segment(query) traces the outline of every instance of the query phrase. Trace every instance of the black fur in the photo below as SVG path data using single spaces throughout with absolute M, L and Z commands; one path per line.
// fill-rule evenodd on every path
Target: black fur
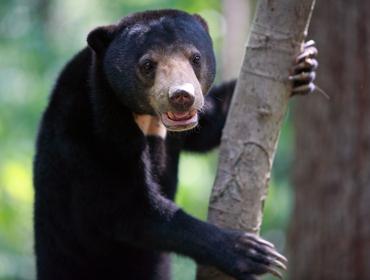
M 182 149 L 200 152 L 209 150 L 218 146 L 235 82 L 231 82 L 212 89 L 206 99 L 206 108 L 201 117 L 199 127 L 192 133 L 169 133 L 165 141 L 155 136 L 145 137 L 134 121 L 132 111 L 140 110 L 140 101 L 145 105 L 142 110 L 146 110 L 148 105 L 136 77 L 132 66 L 142 49 L 137 48 L 137 53 L 127 53 L 130 49 L 114 47 L 127 35 L 125 28 L 140 22 L 153 25 L 163 36 L 145 38 L 142 47 L 150 45 L 150 41 L 166 36 L 168 45 L 180 39 L 196 45 L 205 55 L 209 61 L 205 81 L 210 85 L 214 76 L 213 54 L 209 37 L 200 37 L 206 32 L 204 25 L 186 13 L 175 11 L 157 11 L 137 14 L 124 19 L 116 26 L 95 30 L 88 39 L 91 48 L 86 48 L 69 62 L 59 77 L 42 120 L 37 142 L 37 149 L 34 166 L 35 202 L 35 226 L 37 265 L 37 276 L 39 280 L 107 279 L 164 280 L 169 279 L 169 260 L 166 252 L 174 252 L 188 256 L 201 263 L 215 266 L 227 273 L 241 279 L 252 273 L 259 274 L 268 271 L 260 266 L 260 261 L 252 260 L 248 253 L 249 244 L 243 252 L 239 243 L 244 237 L 243 233 L 227 231 L 193 218 L 172 203 L 176 190 L 179 154 Z M 107 62 L 118 59 L 124 73 L 120 78 Z M 107 48 L 116 48 L 107 55 Z

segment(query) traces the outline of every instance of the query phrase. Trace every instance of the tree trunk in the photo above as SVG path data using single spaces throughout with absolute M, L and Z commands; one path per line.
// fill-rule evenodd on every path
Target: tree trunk
M 287 80 L 294 55 L 298 52 L 304 39 L 313 5 L 315 0 L 260 0 L 258 6 L 237 86 L 223 134 L 217 176 L 211 196 L 208 220 L 221 227 L 239 229 L 251 232 L 258 232 L 261 224 L 263 203 L 265 198 L 273 159 L 280 129 L 290 95 L 290 84 Z M 198 271 L 198 279 L 207 279 L 218 280 L 231 279 L 210 267 L 200 267 Z
M 317 41 L 320 54 L 320 66 L 317 84 L 332 97 L 329 102 L 316 95 L 299 101 L 295 109 L 296 144 L 294 182 L 296 194 L 294 215 L 290 231 L 290 265 L 291 279 L 304 280 L 326 280 L 330 279 L 349 280 L 370 279 L 370 52 L 370 4 L 369 0 L 345 1 L 326 0 L 319 2 L 312 26 L 312 37 Z

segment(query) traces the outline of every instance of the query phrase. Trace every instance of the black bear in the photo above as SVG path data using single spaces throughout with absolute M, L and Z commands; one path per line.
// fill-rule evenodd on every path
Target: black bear
M 269 272 L 276 274 L 286 260 L 274 250 L 273 245 L 252 234 L 217 227 L 190 216 L 173 203 L 176 190 L 179 153 L 183 150 L 204 152 L 216 147 L 219 143 L 235 81 L 212 88 L 207 96 L 215 75 L 215 59 L 206 22 L 200 16 L 174 10 L 162 10 L 137 13 L 123 18 L 119 23 L 95 29 L 87 36 L 88 45 L 67 64 L 57 81 L 41 123 L 34 166 L 35 204 L 35 246 L 37 261 L 37 280 L 125 279 L 130 280 L 170 280 L 168 251 L 186 255 L 200 263 L 216 267 L 225 273 L 238 279 L 253 279 L 257 275 Z M 301 55 L 295 67 L 296 92 L 307 92 L 311 90 L 316 64 L 315 49 L 312 45 Z M 182 133 L 198 125 L 197 129 Z

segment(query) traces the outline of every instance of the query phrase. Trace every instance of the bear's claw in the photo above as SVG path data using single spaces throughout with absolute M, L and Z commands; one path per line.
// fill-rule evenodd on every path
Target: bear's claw
M 316 74 L 315 70 L 317 69 L 318 65 L 316 58 L 318 52 L 314 41 L 310 40 L 304 44 L 304 48 L 302 52 L 298 54 L 295 59 L 295 63 L 292 68 L 292 75 L 288 78 L 293 82 L 292 95 L 301 94 L 299 95 L 304 95 L 314 91 L 317 88 L 313 82 L 315 80 Z
M 245 233 L 240 235 L 236 233 L 235 244 L 235 263 L 234 272 L 237 279 L 256 279 L 254 275 L 260 275 L 266 273 L 270 273 L 278 278 L 282 279 L 282 274 L 280 270 L 287 270 L 287 259 L 276 251 L 273 244 L 264 240 L 256 235 L 248 233 Z

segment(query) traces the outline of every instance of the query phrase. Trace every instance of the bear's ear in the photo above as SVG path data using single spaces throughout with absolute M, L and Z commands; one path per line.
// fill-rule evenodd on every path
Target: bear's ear
M 113 39 L 114 38 L 117 26 L 115 25 L 107 25 L 109 26 L 105 26 L 99 27 L 93 30 L 88 34 L 87 41 L 89 46 L 98 54 L 100 54 L 104 52 L 110 43 Z
M 203 26 L 205 30 L 209 33 L 209 28 L 207 23 L 203 17 L 202 17 L 198 14 L 193 14 L 193 17 Z

